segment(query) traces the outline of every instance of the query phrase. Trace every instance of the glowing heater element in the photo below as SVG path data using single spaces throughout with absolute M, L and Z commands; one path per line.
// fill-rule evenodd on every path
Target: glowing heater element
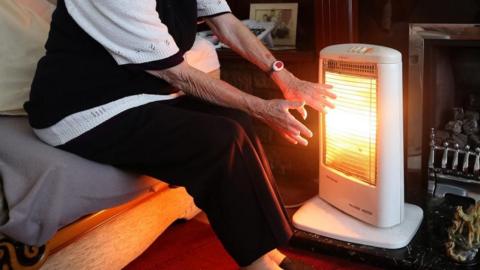
M 371 185 L 376 185 L 376 144 L 377 122 L 377 86 L 376 79 L 371 77 L 363 77 L 329 72 L 325 72 L 325 83 L 333 86 L 332 91 L 337 95 L 337 99 L 334 101 L 336 108 L 324 116 L 325 121 L 324 138 L 324 159 L 326 165 L 340 172 Z
M 307 202 L 293 215 L 293 223 L 299 229 L 336 239 L 367 245 L 394 249 L 406 246 L 414 236 L 423 218 L 423 211 L 417 206 L 404 203 L 403 116 L 403 99 L 401 54 L 396 50 L 380 46 L 361 44 L 342 44 L 327 47 L 320 52 L 319 82 L 333 86 L 332 90 L 338 97 L 333 101 L 335 108 L 319 116 L 320 133 L 319 194 Z

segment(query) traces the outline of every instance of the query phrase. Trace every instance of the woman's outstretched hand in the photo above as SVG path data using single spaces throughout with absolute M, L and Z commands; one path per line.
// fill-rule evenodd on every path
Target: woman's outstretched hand
M 289 110 L 298 110 L 306 104 L 300 101 L 292 101 L 275 99 L 273 100 L 264 100 L 259 106 L 255 108 L 254 116 L 258 118 L 280 133 L 284 137 L 289 141 L 294 144 L 308 145 L 308 140 L 305 138 L 310 138 L 314 135 L 310 130 L 292 115 Z
M 325 112 L 325 107 L 334 108 L 334 104 L 329 99 L 336 99 L 336 95 L 329 90 L 333 87 L 328 85 L 309 82 L 299 79 L 288 71 L 284 70 L 278 73 L 280 74 L 275 74 L 273 78 L 282 91 L 286 100 L 300 101 L 304 101 L 306 105 L 308 105 L 316 110 L 320 112 Z M 307 116 L 307 113 L 303 105 L 301 108 L 297 109 L 305 120 Z

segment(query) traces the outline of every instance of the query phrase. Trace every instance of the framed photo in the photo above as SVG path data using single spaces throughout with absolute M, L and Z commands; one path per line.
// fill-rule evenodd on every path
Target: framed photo
M 263 22 L 274 22 L 275 26 L 271 33 L 273 44 L 276 48 L 278 46 L 295 47 L 296 43 L 296 38 L 298 7 L 298 3 L 255 3 L 250 5 L 250 19 Z

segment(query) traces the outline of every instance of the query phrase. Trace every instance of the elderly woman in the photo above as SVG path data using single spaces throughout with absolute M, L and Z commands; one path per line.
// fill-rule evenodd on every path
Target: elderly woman
M 212 227 L 226 249 L 239 265 L 245 269 L 300 269 L 301 264 L 293 263 L 275 248 L 287 243 L 292 233 L 290 225 L 278 196 L 273 177 L 260 144 L 249 120 L 250 116 L 265 122 L 294 144 L 306 145 L 313 133 L 290 114 L 289 110 L 297 110 L 306 118 L 305 104 L 321 111 L 326 106 L 333 106 L 326 98 L 333 97 L 326 86 L 300 80 L 287 71 L 243 24 L 231 14 L 225 0 L 60 0 L 53 15 L 50 34 L 46 45 L 47 53 L 39 62 L 29 101 L 25 105 L 32 127 L 39 138 L 48 144 L 92 160 L 161 179 L 173 185 L 184 186 L 193 197 L 197 206 L 207 214 Z M 225 82 L 214 78 L 188 65 L 183 57 L 195 41 L 197 20 L 205 20 L 219 38 L 236 52 L 256 65 L 270 76 L 283 92 L 286 100 L 264 100 L 241 91 Z

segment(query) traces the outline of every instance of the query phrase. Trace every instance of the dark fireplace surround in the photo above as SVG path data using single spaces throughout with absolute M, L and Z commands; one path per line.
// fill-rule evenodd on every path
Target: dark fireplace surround
M 480 108 L 480 25 L 472 24 L 410 24 L 409 35 L 409 93 L 407 103 L 408 108 L 407 125 L 407 171 L 417 173 L 422 184 L 429 192 L 439 196 L 449 194 L 471 197 L 476 200 L 480 200 L 480 172 L 475 164 L 476 159 L 480 158 L 480 151 L 475 153 L 475 148 L 480 146 L 479 120 Z M 467 167 L 462 171 L 462 166 L 465 160 L 465 145 L 470 145 L 469 156 L 466 163 Z

